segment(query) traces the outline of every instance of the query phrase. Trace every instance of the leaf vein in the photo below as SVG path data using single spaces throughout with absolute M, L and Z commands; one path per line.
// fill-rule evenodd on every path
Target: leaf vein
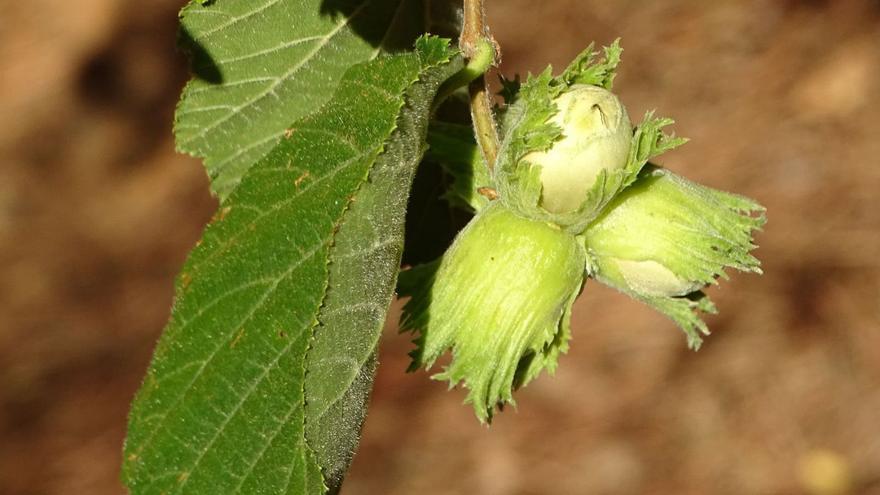
M 242 155 L 257 147 L 261 146 L 266 143 L 277 139 L 283 134 L 283 131 L 273 133 L 269 136 L 260 139 L 246 146 L 239 148 L 235 153 L 230 155 L 222 160 L 215 163 L 213 174 L 215 177 L 229 162 L 233 161 Z
M 214 63 L 219 65 L 235 63 L 248 60 L 275 53 L 291 47 L 312 41 L 320 40 L 324 36 L 309 36 L 303 38 L 287 41 L 275 46 L 247 54 L 227 59 L 219 60 Z
M 396 244 L 400 241 L 394 238 L 387 238 L 386 240 L 372 244 L 366 248 L 353 250 L 347 253 L 336 256 L 332 259 L 339 261 L 340 260 L 346 260 L 356 258 L 376 251 L 388 246 Z
M 259 14 L 269 8 L 279 3 L 282 0 L 270 0 L 264 4 L 239 16 L 233 16 L 226 22 L 218 25 L 211 29 L 204 32 L 202 37 L 206 38 L 217 32 L 221 31 L 237 23 Z
M 218 89 L 224 89 L 249 84 L 268 82 L 273 82 L 277 80 L 277 77 L 267 76 L 262 77 L 258 77 L 242 79 L 216 84 L 211 84 L 199 87 L 189 88 L 185 96 L 191 96 Z

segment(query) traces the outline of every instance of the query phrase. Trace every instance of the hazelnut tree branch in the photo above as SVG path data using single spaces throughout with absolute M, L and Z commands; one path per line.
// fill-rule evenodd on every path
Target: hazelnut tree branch
M 482 73 L 468 85 L 470 100 L 471 113 L 476 139 L 485 162 L 490 170 L 493 169 L 498 153 L 499 141 L 493 109 L 485 77 Z M 459 44 L 463 54 L 468 60 L 487 59 L 491 62 L 486 67 L 493 65 L 496 59 L 496 45 L 488 30 L 485 19 L 484 0 L 464 0 L 464 20 Z

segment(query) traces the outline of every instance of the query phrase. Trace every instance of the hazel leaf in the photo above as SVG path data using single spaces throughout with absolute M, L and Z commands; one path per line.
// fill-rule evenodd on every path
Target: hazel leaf
M 444 39 L 422 39 L 415 52 L 379 58 L 351 68 L 328 103 L 319 111 L 301 119 L 270 153 L 248 170 L 240 185 L 230 194 L 188 259 L 178 280 L 172 316 L 156 349 L 147 376 L 131 407 L 122 478 L 133 495 L 154 495 L 269 493 L 321 494 L 338 483 L 334 473 L 347 464 L 346 449 L 358 435 L 363 404 L 354 399 L 369 391 L 372 348 L 363 354 L 350 350 L 363 340 L 369 343 L 377 331 L 373 313 L 359 321 L 358 333 L 348 326 L 330 326 L 332 310 L 348 311 L 342 292 L 371 275 L 370 303 L 380 308 L 390 300 L 403 232 L 389 228 L 378 241 L 388 244 L 388 251 L 358 250 L 342 271 L 341 250 L 350 248 L 349 230 L 381 229 L 380 224 L 373 225 L 370 211 L 349 208 L 363 191 L 394 190 L 375 205 L 382 219 L 392 216 L 401 224 L 408 187 L 386 175 L 414 168 L 420 159 L 423 133 L 437 81 L 417 90 L 418 82 L 447 66 L 453 53 Z M 341 423 L 319 423 L 320 414 L 306 406 L 306 352 L 313 347 L 316 376 L 327 359 L 357 364 L 355 374 L 348 366 L 308 392 L 322 410 L 333 410 L 335 393 L 352 399 Z M 339 442 L 327 444 L 313 434 L 317 425 L 333 428 L 325 433 Z M 392 270 L 370 272 L 377 257 Z M 320 322 L 319 341 L 311 341 Z M 378 182 L 364 189 L 368 177 Z

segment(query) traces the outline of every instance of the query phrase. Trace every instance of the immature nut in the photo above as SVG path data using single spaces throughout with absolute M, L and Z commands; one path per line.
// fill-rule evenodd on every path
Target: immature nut
M 616 263 L 621 276 L 629 287 L 641 294 L 652 296 L 683 296 L 701 288 L 704 283 L 687 280 L 679 277 L 671 270 L 657 261 L 651 260 L 636 261 L 617 258 Z
M 542 167 L 541 178 L 543 187 L 542 206 L 551 213 L 563 213 L 576 210 L 580 206 L 602 170 L 611 171 L 622 169 L 627 165 L 632 137 L 632 125 L 625 108 L 614 94 L 603 88 L 591 85 L 574 85 L 555 99 L 559 111 L 549 121 L 562 128 L 562 137 L 548 150 L 528 153 L 523 159 Z
M 617 196 L 583 234 L 597 278 L 607 284 L 642 297 L 674 297 L 687 295 L 724 276 L 724 268 L 731 267 L 739 270 L 760 272 L 759 263 L 749 252 L 755 247 L 752 243 L 752 231 L 763 224 L 763 216 L 750 216 L 752 211 L 763 211 L 760 206 L 748 199 L 701 186 L 661 169 L 652 169 Z
M 559 353 L 567 351 L 569 333 L 568 322 L 571 305 L 582 285 L 586 260 L 583 246 L 574 236 L 549 224 L 524 218 L 495 202 L 479 213 L 462 231 L 442 259 L 431 283 L 415 293 L 405 309 L 403 329 L 419 331 L 418 348 L 413 354 L 413 369 L 423 366 L 430 368 L 438 357 L 448 349 L 452 349 L 453 361 L 434 378 L 448 380 L 452 385 L 463 382 L 469 390 L 467 401 L 472 404 L 480 421 L 490 420 L 496 405 L 513 402 L 512 391 L 532 379 L 543 369 L 554 370 Z

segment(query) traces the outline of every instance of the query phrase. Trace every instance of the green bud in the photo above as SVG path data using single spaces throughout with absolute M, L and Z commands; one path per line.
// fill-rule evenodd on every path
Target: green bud
M 571 87 L 553 100 L 559 111 L 548 121 L 562 128 L 562 137 L 555 142 L 549 150 L 528 153 L 523 159 L 541 167 L 540 176 L 543 188 L 541 204 L 550 213 L 565 213 L 579 209 L 602 170 L 610 172 L 623 169 L 627 165 L 632 139 L 632 125 L 625 108 L 613 93 L 598 86 L 579 84 Z
M 717 277 L 728 278 L 724 271 L 728 267 L 743 271 L 760 273 L 759 261 L 749 252 L 756 247 L 752 242 L 752 233 L 764 224 L 763 213 L 753 217 L 752 212 L 763 212 L 763 208 L 749 199 L 698 185 L 662 169 L 650 168 L 633 184 L 617 196 L 583 234 L 590 259 L 590 271 L 598 280 L 646 302 L 674 319 L 687 333 L 692 347 L 698 347 L 700 342 L 699 332 L 708 333 L 705 324 L 689 310 L 694 308 L 712 311 L 715 307 L 697 291 L 708 284 L 717 283 Z
M 467 402 L 471 402 L 480 421 L 490 421 L 496 405 L 513 402 L 512 391 L 533 379 L 544 367 L 553 372 L 559 354 L 568 350 L 570 308 L 582 284 L 586 260 L 583 245 L 572 235 L 553 225 L 523 218 L 498 203 L 493 203 L 478 214 L 461 232 L 440 262 L 410 274 L 412 299 L 405 306 L 402 329 L 419 332 L 411 370 L 422 366 L 430 368 L 445 351 L 452 349 L 452 362 L 435 378 L 449 381 L 453 385 L 463 382 L 469 390 Z M 404 280 L 400 292 L 410 292 Z

